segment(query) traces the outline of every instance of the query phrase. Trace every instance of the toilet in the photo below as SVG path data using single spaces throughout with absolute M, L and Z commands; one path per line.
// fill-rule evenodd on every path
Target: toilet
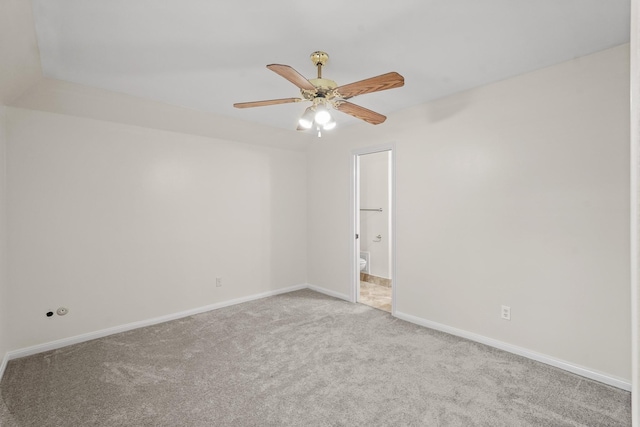
M 366 266 L 367 263 L 365 259 L 361 258 L 359 259 L 360 271 L 361 271 L 365 270 Z

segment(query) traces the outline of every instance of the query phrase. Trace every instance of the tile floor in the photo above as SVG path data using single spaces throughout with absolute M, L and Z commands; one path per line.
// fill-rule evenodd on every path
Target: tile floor
M 360 295 L 359 302 L 366 305 L 385 311 L 391 312 L 392 292 L 392 287 L 361 281 L 360 284 Z

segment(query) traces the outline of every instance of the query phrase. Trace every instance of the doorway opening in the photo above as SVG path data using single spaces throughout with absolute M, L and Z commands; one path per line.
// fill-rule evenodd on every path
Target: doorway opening
M 395 314 L 395 293 L 397 286 L 395 279 L 395 170 L 394 149 L 392 145 L 354 150 L 352 161 L 353 174 L 352 199 L 352 223 L 354 234 L 352 249 L 353 270 L 352 285 L 352 300 L 385 311 Z

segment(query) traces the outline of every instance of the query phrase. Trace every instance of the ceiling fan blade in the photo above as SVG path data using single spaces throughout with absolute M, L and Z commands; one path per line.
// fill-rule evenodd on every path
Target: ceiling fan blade
M 386 120 L 386 116 L 349 102 L 345 101 L 339 101 L 335 103 L 335 108 L 345 113 L 362 120 L 375 125 L 382 123 Z
M 299 98 L 282 98 L 284 99 L 279 99 L 259 101 L 251 102 L 237 103 L 233 104 L 234 107 L 239 108 L 248 108 L 265 106 L 281 104 L 291 103 L 303 101 L 303 99 Z
M 390 72 L 385 74 L 338 87 L 333 90 L 334 93 L 341 98 L 346 99 L 359 95 L 396 88 L 404 86 L 404 77 L 396 72 Z
M 290 66 L 277 64 L 269 64 L 267 68 L 283 77 L 288 80 L 299 88 L 304 90 L 315 91 L 316 87 L 312 84 L 303 76 Z

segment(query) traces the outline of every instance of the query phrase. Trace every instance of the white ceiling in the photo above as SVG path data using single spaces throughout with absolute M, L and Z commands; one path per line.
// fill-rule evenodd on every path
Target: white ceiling
M 315 69 L 308 57 L 314 50 L 324 50 L 331 56 L 323 76 L 344 84 L 392 71 L 402 73 L 406 83 L 403 88 L 357 97 L 353 102 L 386 115 L 401 109 L 628 42 L 630 0 L 435 0 L 352 1 L 248 0 L 222 1 L 194 0 L 32 0 L 42 67 L 45 76 L 291 130 L 306 104 L 291 104 L 240 110 L 231 107 L 236 102 L 299 96 L 298 88 L 264 67 L 268 63 L 288 64 L 309 78 L 315 77 Z M 335 112 L 339 127 L 355 122 L 350 116 Z

